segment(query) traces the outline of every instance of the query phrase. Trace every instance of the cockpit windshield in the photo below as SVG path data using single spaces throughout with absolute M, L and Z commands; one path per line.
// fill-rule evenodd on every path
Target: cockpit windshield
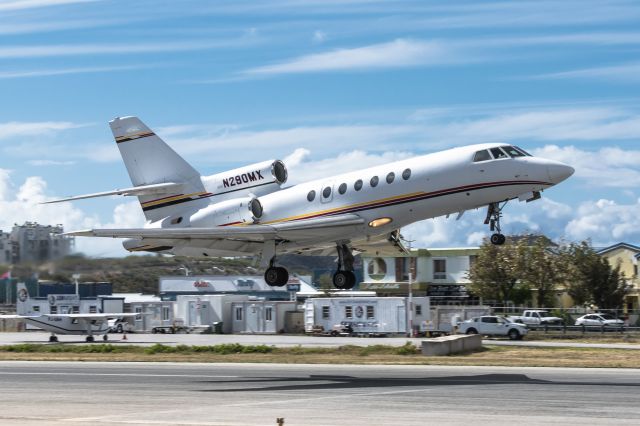
M 481 162 L 490 160 L 495 159 L 503 159 L 520 157 L 531 156 L 531 154 L 516 146 L 500 146 L 475 152 L 473 159 L 473 162 Z

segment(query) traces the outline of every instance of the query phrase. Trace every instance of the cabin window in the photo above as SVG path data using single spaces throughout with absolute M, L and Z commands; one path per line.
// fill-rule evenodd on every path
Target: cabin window
M 268 321 L 272 321 L 273 308 L 271 307 L 266 307 L 265 310 L 265 320 Z
M 315 199 L 316 193 L 314 190 L 310 190 L 307 196 L 307 200 L 310 202 L 311 202 Z
M 322 309 L 322 319 L 330 319 L 330 306 L 323 306 Z
M 473 160 L 475 162 L 480 162 L 484 161 L 491 160 L 491 156 L 487 150 L 483 150 L 475 153 Z
M 507 152 L 507 154 L 513 158 L 517 157 L 521 157 L 525 155 L 513 147 L 511 146 L 507 146 L 502 148 Z
M 389 185 L 390 184 L 394 181 L 395 177 L 395 173 L 394 172 L 390 172 L 386 177 L 386 181 Z
M 492 154 L 495 159 L 501 159 L 508 158 L 507 154 L 500 148 L 496 147 L 497 148 L 493 148 L 490 150 Z
M 369 305 L 367 306 L 366 307 L 366 318 L 369 319 L 374 319 L 375 315 L 375 310 L 374 306 Z
M 408 168 L 404 170 L 402 174 L 402 178 L 405 180 L 408 180 L 410 178 L 411 174 L 411 170 L 412 169 Z
M 373 176 L 370 181 L 370 186 L 372 187 L 376 187 L 378 185 L 379 181 L 379 180 L 378 176 Z
M 360 179 L 354 183 L 354 188 L 356 191 L 360 191 L 361 190 L 363 185 L 363 181 Z
M 338 191 L 341 195 L 346 193 L 347 188 L 347 184 L 345 183 L 343 183 L 339 186 Z
M 345 306 L 345 318 L 351 319 L 352 317 L 353 319 L 353 307 L 351 306 Z
M 322 194 L 324 198 L 329 198 L 331 195 L 331 187 L 328 186 L 324 188 Z

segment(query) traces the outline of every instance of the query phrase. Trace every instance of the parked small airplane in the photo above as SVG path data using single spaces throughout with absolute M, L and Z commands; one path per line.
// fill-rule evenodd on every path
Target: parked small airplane
M 405 252 L 399 228 L 418 221 L 458 212 L 458 220 L 466 210 L 488 206 L 485 223 L 495 232 L 491 237 L 492 244 L 503 244 L 506 238 L 501 234 L 500 221 L 503 207 L 508 200 L 532 201 L 540 198 L 542 191 L 566 179 L 574 173 L 573 168 L 560 162 L 534 157 L 516 146 L 500 143 L 465 146 L 353 172 L 328 176 L 322 179 L 283 188 L 288 176 L 285 164 L 279 160 L 267 161 L 207 177 L 202 176 L 135 116 L 112 119 L 110 126 L 134 187 L 50 201 L 57 202 L 112 195 L 137 196 L 147 221 L 143 229 L 96 229 L 67 233 L 76 236 L 126 238 L 122 245 L 129 251 L 158 252 L 195 257 L 220 256 L 260 256 L 267 284 L 283 287 L 288 281 L 288 271 L 277 264 L 277 254 L 294 253 L 311 255 L 337 253 L 339 262 L 332 281 L 339 290 L 354 287 L 353 252 L 385 253 L 390 249 Z
M 136 316 L 138 314 L 132 313 L 66 313 L 44 314 L 38 312 L 39 306 L 30 304 L 30 297 L 25 283 L 17 283 L 17 314 L 13 315 L 0 315 L 0 319 L 14 319 L 23 321 L 36 327 L 52 333 L 48 342 L 58 342 L 57 334 L 70 335 L 86 335 L 86 342 L 94 342 L 94 335 L 98 335 L 103 334 L 103 341 L 109 340 L 107 334 L 109 330 L 108 320 L 113 319 Z

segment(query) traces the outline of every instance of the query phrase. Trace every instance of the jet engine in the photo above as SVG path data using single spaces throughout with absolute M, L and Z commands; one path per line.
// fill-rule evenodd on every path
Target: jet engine
M 191 227 L 211 227 L 225 225 L 233 225 L 247 223 L 254 223 L 258 221 L 262 215 L 263 210 L 260 202 L 256 197 L 250 197 L 228 199 L 208 206 L 191 215 L 189 222 Z
M 263 195 L 274 192 L 280 189 L 280 186 L 286 182 L 288 176 L 286 167 L 282 161 L 278 160 L 271 160 L 201 178 L 208 192 L 213 194 L 212 201 L 223 200 L 239 197 L 250 194 L 257 196 Z

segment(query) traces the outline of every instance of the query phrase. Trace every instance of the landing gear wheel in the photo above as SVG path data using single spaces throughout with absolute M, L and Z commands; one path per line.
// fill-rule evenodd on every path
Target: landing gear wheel
M 108 337 L 105 333 L 105 335 L 103 335 L 103 341 L 108 341 Z
M 55 343 L 59 341 L 58 340 L 57 336 L 53 335 L 52 334 L 49 338 L 49 342 Z
M 86 338 L 86 342 L 94 342 L 94 340 L 95 340 L 93 336 L 87 336 Z
M 271 266 L 265 271 L 264 278 L 267 284 L 271 286 L 281 287 L 287 284 L 289 276 L 287 269 L 283 267 L 275 267 Z
M 502 245 L 506 242 L 506 238 L 503 234 L 495 233 L 491 235 L 490 240 L 492 244 L 497 245 Z
M 352 289 L 355 285 L 356 278 L 354 273 L 350 271 L 337 271 L 333 276 L 333 282 L 334 286 L 338 289 Z

